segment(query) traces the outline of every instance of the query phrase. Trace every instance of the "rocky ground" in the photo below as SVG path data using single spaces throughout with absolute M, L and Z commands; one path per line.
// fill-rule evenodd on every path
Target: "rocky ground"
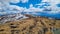
M 59 29 L 60 29 L 60 20 L 50 19 L 42 17 L 35 17 L 28 15 L 24 15 L 30 18 L 28 18 L 20 20 L 12 21 L 8 21 L 4 24 L 0 24 L 0 34 L 56 34 L 53 32 Z M 57 32 L 57 34 L 58 34 L 58 33 Z

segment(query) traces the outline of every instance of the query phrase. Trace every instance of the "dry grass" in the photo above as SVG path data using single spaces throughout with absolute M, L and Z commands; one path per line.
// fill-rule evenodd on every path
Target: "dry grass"
M 53 28 L 57 28 L 56 29 L 60 28 L 60 20 L 55 20 L 44 18 L 38 17 L 32 18 L 33 17 L 29 18 L 17 21 L 9 22 L 4 23 L 6 24 L 1 24 L 0 27 L 0 34 L 54 34 L 52 31 Z

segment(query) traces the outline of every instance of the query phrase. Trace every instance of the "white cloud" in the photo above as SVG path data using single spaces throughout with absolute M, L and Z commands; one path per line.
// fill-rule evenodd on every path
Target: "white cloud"
M 53 0 L 55 1 L 51 0 L 51 9 L 53 10 L 50 12 L 55 14 L 60 12 L 60 7 L 57 7 L 57 5 L 55 5 L 60 3 L 60 0 Z
M 42 0 L 42 2 L 48 2 L 48 0 Z
M 40 7 L 37 8 L 33 7 L 33 4 L 30 4 L 30 8 L 28 9 L 23 10 L 26 12 L 42 12 L 44 10 L 39 8 Z
M 27 0 L 10 0 L 11 3 L 20 3 L 18 2 L 26 3 L 29 1 Z
M 25 12 L 29 12 L 30 11 L 30 12 L 37 12 L 37 11 L 42 11 L 42 9 L 33 7 L 33 4 L 30 4 L 30 8 L 29 9 L 21 7 L 15 5 L 7 5 L 6 3 L 5 5 L 3 4 L 5 8 L 2 9 L 7 11 L 7 9 L 6 8 L 10 9 L 8 10 L 10 13 L 18 13 L 19 12 L 19 13 L 25 11 Z M 27 2 L 28 0 L 22 0 L 24 3 Z M 11 0 L 11 1 L 14 1 L 14 0 Z M 7 7 L 5 5 L 7 5 Z
M 30 4 L 30 8 L 34 7 L 33 6 L 33 4 Z
M 45 8 L 51 8 L 52 11 L 48 12 L 51 13 L 55 14 L 60 12 L 60 7 L 57 7 L 57 5 L 55 5 L 60 3 L 60 0 L 42 0 L 42 2 L 49 2 L 50 4 L 50 6 Z
M 21 0 L 23 4 L 24 3 L 27 3 L 29 1 L 27 0 Z
M 16 3 L 20 2 L 20 0 L 10 0 L 11 3 Z
M 9 2 L 11 0 L 0 0 L 0 2 Z
M 42 2 L 46 2 L 55 3 L 60 3 L 60 0 L 42 0 Z
M 43 10 L 45 9 L 43 8 L 38 8 L 40 7 L 37 8 L 33 7 L 33 4 L 30 4 L 30 8 L 29 9 L 21 7 L 14 5 L 9 5 L 9 2 L 16 3 L 20 2 L 21 1 L 23 2 L 21 3 L 25 3 L 29 1 L 27 0 L 9 0 L 3 1 L 5 0 L 0 0 L 0 10 L 2 6 L 4 11 L 5 10 L 6 12 L 9 7 L 9 10 L 7 11 L 12 12 L 14 13 L 15 12 L 16 13 L 24 11 L 27 12 L 40 12 L 38 11 L 43 12 L 45 12 Z M 59 8 L 55 5 L 58 3 L 60 3 L 60 0 L 53 0 L 55 1 L 51 0 L 45 0 L 41 2 L 50 2 L 51 6 L 45 8 L 47 8 L 47 9 L 51 8 L 53 10 L 48 13 L 55 13 L 55 14 L 59 12 L 60 12 L 60 8 Z M 45 3 L 41 3 L 40 5 L 44 4 Z M 1 3 L 2 1 L 2 5 Z M 6 10 L 6 8 L 7 8 L 7 9 Z
M 6 14 L 6 12 L 0 12 L 1 16 L 2 15 Z
M 0 2 L 7 3 L 18 3 L 20 2 L 25 3 L 29 1 L 27 0 L 0 0 Z
M 7 0 L 3 1 L 5 0 L 0 0 L 0 13 L 4 14 L 9 13 L 17 13 L 23 11 L 24 9 L 25 8 L 14 5 L 10 5 L 10 3 L 9 5 L 10 1 L 14 1 L 12 0 L 8 1 L 10 0 Z
M 10 10 L 14 10 L 14 9 L 20 11 L 25 9 L 23 7 L 20 7 L 15 5 L 11 5 L 9 7 Z M 11 8 L 11 9 L 10 9 Z

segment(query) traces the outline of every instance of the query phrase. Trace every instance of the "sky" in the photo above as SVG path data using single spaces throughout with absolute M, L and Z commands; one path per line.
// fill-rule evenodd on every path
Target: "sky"
M 34 7 L 36 7 L 35 4 L 37 4 L 41 3 L 42 0 L 27 0 L 29 1 L 25 3 L 21 2 L 17 3 L 18 4 L 10 3 L 13 5 L 17 5 L 17 6 L 29 8 L 30 4 L 33 4 Z
M 37 15 L 42 16 L 53 17 L 53 16 L 57 18 L 60 18 L 60 0 L 0 0 L 0 15 L 8 14 L 19 13 L 25 12 L 25 14 L 31 14 L 36 15 L 39 16 Z

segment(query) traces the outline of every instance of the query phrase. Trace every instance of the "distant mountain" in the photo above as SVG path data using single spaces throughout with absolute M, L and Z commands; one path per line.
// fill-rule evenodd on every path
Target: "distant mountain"
M 8 21 L 12 21 L 19 20 L 25 18 L 29 18 L 23 15 L 18 13 L 19 14 L 8 14 L 1 16 L 0 17 L 0 23 L 4 23 Z

